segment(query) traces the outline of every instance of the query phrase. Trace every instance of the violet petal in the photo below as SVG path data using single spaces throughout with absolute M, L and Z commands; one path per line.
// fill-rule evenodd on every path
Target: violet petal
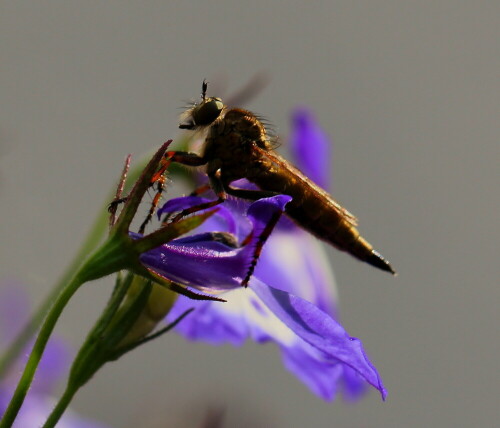
M 349 366 L 365 378 L 367 382 L 380 391 L 383 399 L 385 399 L 386 391 L 375 368 L 368 359 L 365 353 L 360 340 L 349 336 L 343 327 L 325 313 L 309 302 L 300 298 L 282 291 L 268 287 L 258 281 L 252 281 L 252 289 L 261 300 L 272 312 L 279 319 L 296 335 L 321 353 L 325 362 L 332 362 L 339 361 Z
M 306 107 L 296 108 L 292 115 L 292 131 L 289 140 L 290 149 L 296 164 L 303 172 L 307 176 L 317 184 L 325 189 L 329 188 L 331 181 L 330 173 L 331 157 L 331 143 L 329 138 L 317 122 L 312 112 Z
M 217 241 L 190 239 L 177 239 L 142 254 L 139 259 L 146 266 L 175 282 L 207 292 L 223 291 L 239 287 L 248 270 L 253 257 L 253 252 L 262 231 L 276 212 L 282 210 L 291 197 L 279 195 L 271 198 L 262 199 L 253 203 L 248 210 L 248 215 L 253 225 L 253 231 L 251 239 L 247 246 L 235 249 Z
M 196 196 L 184 196 L 186 197 L 173 198 L 166 202 L 157 212 L 158 219 L 165 214 L 179 212 L 185 209 L 204 203 L 213 201 L 213 199 L 209 199 Z M 230 210 L 229 210 L 222 204 L 210 209 L 217 209 L 216 216 L 222 219 L 226 224 L 227 232 L 235 234 L 236 232 L 236 221 Z M 202 210 L 198 213 L 204 212 Z

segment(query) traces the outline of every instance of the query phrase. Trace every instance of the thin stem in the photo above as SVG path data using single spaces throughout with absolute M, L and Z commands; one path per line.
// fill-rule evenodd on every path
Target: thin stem
M 50 414 L 42 428 L 51 428 L 55 427 L 57 423 L 67 408 L 73 397 L 79 388 L 68 385 L 66 389 L 55 407 Z
M 99 215 L 92 227 L 83 244 L 72 262 L 61 278 L 24 327 L 0 361 L 0 379 L 4 376 L 34 333 L 38 329 L 48 310 L 63 288 L 68 282 L 76 270 L 82 263 L 82 262 L 97 245 L 103 236 L 107 226 L 107 215 L 105 210 L 102 210 L 103 214 Z
M 51 309 L 49 311 L 42 325 L 21 378 L 19 382 L 9 405 L 0 423 L 0 428 L 7 428 L 11 427 L 24 400 L 33 379 L 36 370 L 48 340 L 53 330 L 58 319 L 67 303 L 83 282 L 84 282 L 77 274 L 59 294 Z
M 99 213 L 83 243 L 71 263 L 50 293 L 34 313 L 31 318 L 26 324 L 5 353 L 0 360 L 0 379 L 2 379 L 15 361 L 42 322 L 48 310 L 63 288 L 70 280 L 74 273 L 91 252 L 95 249 L 102 238 L 105 234 L 108 224 L 108 219 L 107 206 L 112 199 L 114 193 L 111 193 L 106 203 L 99 211 Z M 144 167 L 145 160 L 143 160 L 129 172 L 126 182 L 125 190 L 129 189 L 137 179 Z

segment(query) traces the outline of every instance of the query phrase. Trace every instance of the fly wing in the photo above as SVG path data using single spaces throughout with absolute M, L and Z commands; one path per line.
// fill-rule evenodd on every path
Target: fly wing
M 333 202 L 336 209 L 344 215 L 344 219 L 350 224 L 353 226 L 358 226 L 358 220 L 356 216 L 355 216 L 342 206 L 330 196 L 331 201 Z
M 294 181 L 299 182 L 301 187 L 314 191 L 322 195 L 324 199 L 328 201 L 329 208 L 334 210 L 352 226 L 358 226 L 358 220 L 355 216 L 342 206 L 327 192 L 311 180 L 296 167 L 282 158 L 276 153 L 269 151 L 267 151 L 259 147 L 254 147 L 254 149 L 260 152 L 261 156 L 266 157 L 273 163 L 276 165 L 278 170 L 288 173 L 294 177 Z

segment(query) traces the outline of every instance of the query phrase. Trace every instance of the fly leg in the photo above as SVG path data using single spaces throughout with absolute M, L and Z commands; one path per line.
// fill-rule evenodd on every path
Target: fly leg
M 166 175 L 164 170 L 163 173 L 159 175 L 156 180 L 151 182 L 157 184 L 157 189 L 154 197 L 149 209 L 148 213 L 146 217 L 142 223 L 139 229 L 139 234 L 143 235 L 145 231 L 146 225 L 150 222 L 159 203 L 164 190 L 166 179 Z
M 207 163 L 207 160 L 203 157 L 195 153 L 190 152 L 176 151 L 167 151 L 162 159 L 160 163 L 160 167 L 157 173 L 152 177 L 151 182 L 154 183 L 164 174 L 171 163 L 174 162 L 189 166 L 201 166 Z
M 197 196 L 201 195 L 211 189 L 212 189 L 212 186 L 208 183 L 206 183 L 202 185 L 193 190 L 189 195 L 190 196 Z
M 206 192 L 212 188 L 210 184 L 206 183 L 194 189 L 189 195 L 190 196 L 197 196 L 201 195 Z M 163 225 L 167 224 L 174 216 L 176 212 L 171 212 L 173 213 L 167 213 L 164 218 L 162 222 Z
M 157 190 L 152 202 L 150 208 L 146 217 L 139 229 L 139 234 L 144 234 L 146 225 L 150 222 L 159 203 L 165 186 L 166 178 L 166 171 L 171 163 L 174 162 L 190 166 L 200 166 L 205 164 L 206 160 L 202 157 L 194 153 L 177 151 L 167 151 L 161 161 L 159 169 L 153 176 L 151 180 L 151 185 L 157 182 Z
M 253 253 L 251 262 L 246 275 L 241 284 L 242 286 L 247 287 L 250 279 L 254 272 L 258 260 L 261 254 L 264 245 L 281 216 L 282 212 L 278 212 L 274 213 L 258 237 L 256 245 Z M 251 200 L 255 200 L 275 196 L 281 193 L 269 191 L 255 190 L 239 189 L 226 186 L 226 192 L 231 195 L 240 198 Z M 250 233 L 243 241 L 241 245 L 246 245 L 252 239 L 252 233 Z
M 253 190 L 234 188 L 230 186 L 225 186 L 225 190 L 228 194 L 236 197 L 241 199 L 245 199 L 255 201 L 260 199 L 265 198 L 276 196 L 282 194 L 282 193 L 271 191 Z
M 172 220 L 172 222 L 175 222 L 186 216 L 190 214 L 216 206 L 222 203 L 227 199 L 227 195 L 224 189 L 224 187 L 217 172 L 208 175 L 210 184 L 208 188 L 206 184 L 195 190 L 196 193 L 199 190 L 201 194 L 202 193 L 210 188 L 213 190 L 217 197 L 216 200 L 198 204 L 183 210 L 175 216 Z

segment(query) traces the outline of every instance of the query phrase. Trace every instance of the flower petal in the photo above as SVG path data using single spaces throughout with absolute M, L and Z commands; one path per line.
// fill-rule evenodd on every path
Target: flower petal
M 16 281 L 10 281 L 0 285 L 0 320 L 5 321 L 0 324 L 0 352 L 8 347 L 13 338 L 18 334 L 27 321 L 29 312 L 29 300 L 28 295 L 21 284 Z M 53 337 L 48 343 L 39 365 L 36 376 L 30 389 L 29 393 L 36 392 L 48 393 L 53 391 L 55 386 L 60 379 L 63 373 L 67 371 L 69 364 L 70 354 L 68 345 L 59 337 Z M 18 373 L 21 369 L 21 365 L 25 363 L 30 350 L 33 345 L 33 340 L 25 346 L 25 350 L 2 380 L 2 384 L 8 386 L 17 382 Z
M 207 292 L 221 290 L 226 290 L 239 287 L 252 257 L 246 248 L 236 249 L 229 247 L 218 241 L 201 241 L 196 240 L 189 242 L 175 240 L 142 254 L 139 258 L 143 264 L 163 276 L 175 282 Z
M 335 359 L 331 359 L 328 362 L 324 360 L 319 352 L 305 342 L 298 340 L 296 346 L 286 347 L 281 347 L 285 367 L 293 373 L 317 395 L 328 401 L 333 400 L 339 388 L 342 388 L 343 395 L 346 399 L 351 400 L 358 398 L 366 391 L 367 384 L 364 380 L 357 372 L 347 365 Z
M 317 184 L 325 189 L 329 188 L 331 181 L 330 173 L 331 157 L 331 143 L 329 138 L 319 125 L 310 109 L 301 107 L 292 112 L 292 131 L 289 140 L 290 149 L 295 160 L 295 164 L 311 179 Z
M 69 367 L 71 359 L 71 353 L 68 345 L 61 339 L 57 337 L 54 337 L 49 340 L 39 365 L 36 376 L 31 387 L 30 392 L 34 391 L 44 393 L 52 393 L 59 382 L 67 371 Z
M 209 202 L 213 200 L 196 196 L 186 196 L 182 197 L 174 198 L 168 201 L 158 210 L 157 214 L 158 218 L 165 214 L 179 212 L 185 209 L 204 203 Z M 226 223 L 227 231 L 228 233 L 236 234 L 236 221 L 232 213 L 224 205 L 218 205 L 216 216 L 220 218 Z M 206 230 L 212 230 L 211 228 Z
M 322 243 L 316 238 L 295 226 L 291 228 L 285 229 L 279 227 L 272 233 L 264 248 L 255 270 L 255 276 L 267 285 L 299 296 L 314 304 L 320 309 L 337 319 L 337 311 L 336 304 L 337 300 L 335 279 Z
M 54 406 L 56 402 L 55 398 L 46 395 L 36 394 L 29 394 L 24 402 L 12 427 L 15 428 L 38 427 L 43 425 Z M 105 425 L 88 419 L 83 418 L 70 409 L 67 409 L 57 424 L 57 428 L 105 428 Z M 5 409 L 1 405 L 7 406 L 4 403 L 8 402 L 8 396 L 7 391 L 0 390 L 0 418 Z
M 252 289 L 273 314 L 301 339 L 320 352 L 325 365 L 329 365 L 338 361 L 352 368 L 370 384 L 380 391 L 383 399 L 385 399 L 386 391 L 375 368 L 368 359 L 364 351 L 360 340 L 349 336 L 343 327 L 325 313 L 309 302 L 291 294 L 269 287 L 258 281 L 253 281 Z
M 340 383 L 347 398 L 355 398 L 363 392 L 365 383 L 363 378 L 378 389 L 385 399 L 385 390 L 377 372 L 366 356 L 358 339 L 349 337 L 343 328 L 325 313 L 306 301 L 290 294 L 269 287 L 254 279 L 248 289 L 236 289 L 223 294 L 228 303 L 218 304 L 211 302 L 195 302 L 181 296 L 168 316 L 169 323 L 189 308 L 196 307 L 195 311 L 178 325 L 176 330 L 190 340 L 202 341 L 215 345 L 226 343 L 239 346 L 249 337 L 260 343 L 274 340 L 280 347 L 286 367 L 308 386 L 314 393 L 326 400 L 333 400 Z
M 188 339 L 195 341 L 202 341 L 214 345 L 229 343 L 234 346 L 238 346 L 242 345 L 249 335 L 248 325 L 245 319 L 244 306 L 246 302 L 246 297 L 243 288 L 224 293 L 224 299 L 229 299 L 225 304 L 211 304 L 207 301 L 193 301 L 183 296 L 179 296 L 174 306 L 168 315 L 166 320 L 169 324 L 175 320 L 187 310 L 191 308 L 197 309 L 176 326 L 176 331 Z
M 29 300 L 26 292 L 23 291 L 20 284 L 15 281 L 10 281 L 13 283 L 0 283 L 0 345 L 6 347 L 20 332 L 29 315 Z
M 254 248 L 258 241 L 260 235 L 274 214 L 282 210 L 291 197 L 280 195 L 271 198 L 262 199 L 253 203 L 248 210 L 247 214 L 253 225 L 252 237 L 248 244 L 240 248 L 235 248 L 228 246 L 221 242 L 208 239 L 210 235 L 204 234 L 207 240 L 192 238 L 183 238 L 172 241 L 148 252 L 143 253 L 140 257 L 142 263 L 172 281 L 207 292 L 227 291 L 227 290 L 240 287 L 241 283 L 247 272 L 253 257 Z

